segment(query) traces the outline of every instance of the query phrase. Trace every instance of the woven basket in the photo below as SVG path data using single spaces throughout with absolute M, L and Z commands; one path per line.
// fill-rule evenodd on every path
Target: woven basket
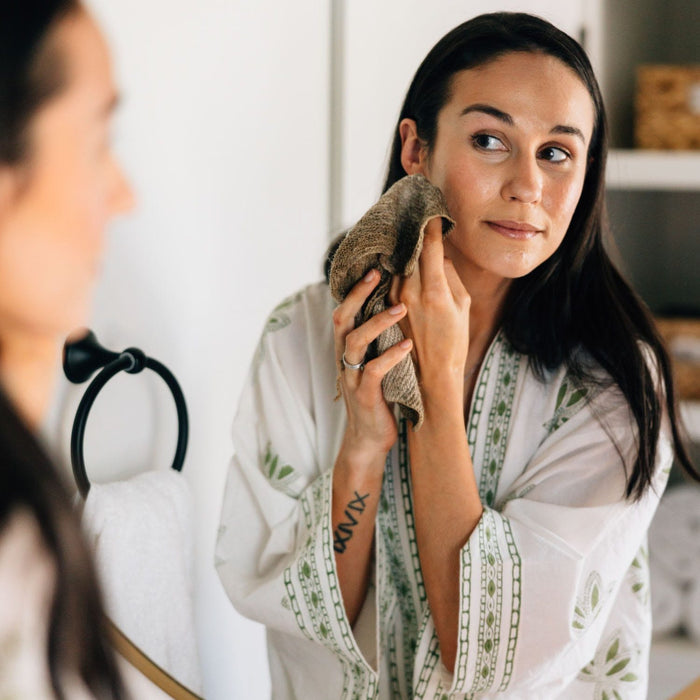
M 700 319 L 681 319 L 657 318 L 656 323 L 659 331 L 665 340 L 670 352 L 672 361 L 672 368 L 677 392 L 680 399 L 687 400 L 700 400 L 700 361 L 680 356 L 674 353 L 674 348 L 680 347 L 682 340 L 700 343 Z
M 700 65 L 677 66 L 665 65 L 643 65 L 638 67 L 637 74 L 635 141 L 638 148 L 652 149 L 700 149 Z

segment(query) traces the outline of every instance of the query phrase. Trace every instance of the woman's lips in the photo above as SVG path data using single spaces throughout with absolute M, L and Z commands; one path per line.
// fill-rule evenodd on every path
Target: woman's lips
M 505 220 L 499 220 L 497 221 L 486 221 L 487 225 L 495 231 L 500 234 L 513 239 L 522 240 L 527 240 L 542 232 L 542 230 L 526 222 L 520 222 Z

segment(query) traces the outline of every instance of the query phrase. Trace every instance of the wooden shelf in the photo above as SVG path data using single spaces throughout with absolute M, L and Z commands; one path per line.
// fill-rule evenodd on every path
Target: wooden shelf
M 674 151 L 628 150 L 612 149 L 610 153 L 607 170 L 607 184 L 609 189 L 640 190 L 700 191 L 700 151 Z

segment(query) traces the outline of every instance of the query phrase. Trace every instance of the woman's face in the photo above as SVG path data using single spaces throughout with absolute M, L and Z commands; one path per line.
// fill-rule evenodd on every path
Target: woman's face
M 107 47 L 96 25 L 87 13 L 81 10 L 60 21 L 52 37 L 65 64 L 65 86 L 38 110 L 29 126 L 28 137 L 29 149 L 26 161 L 16 166 L 0 166 L 0 338 L 14 332 L 36 336 L 60 336 L 88 319 L 90 292 L 101 257 L 105 224 L 115 215 L 132 207 L 132 193 L 111 151 L 109 127 L 117 97 Z
M 446 240 L 446 254 L 462 274 L 487 273 L 501 279 L 517 278 L 527 274 L 553 254 L 563 240 L 581 193 L 586 172 L 588 148 L 594 125 L 594 106 L 586 87 L 571 69 L 554 57 L 536 53 L 510 53 L 479 67 L 458 72 L 452 80 L 450 98 L 438 115 L 437 137 L 431 150 L 414 144 L 412 154 L 410 136 L 414 124 L 408 119 L 401 126 L 404 143 L 401 160 L 408 172 L 421 172 L 443 192 L 456 227 Z

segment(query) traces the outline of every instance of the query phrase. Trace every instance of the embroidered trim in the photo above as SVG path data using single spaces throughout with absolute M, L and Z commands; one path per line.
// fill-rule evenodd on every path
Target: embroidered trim
M 421 603 L 425 603 L 427 596 L 425 590 L 417 543 L 417 538 L 415 530 L 415 523 L 413 513 L 407 432 L 407 423 L 405 418 L 400 418 L 399 456 L 399 472 L 402 490 L 404 513 L 406 518 L 407 532 L 418 596 Z
M 500 678 L 499 692 L 506 690 L 511 680 L 519 630 L 521 603 L 521 559 L 516 546 L 509 520 L 491 509 L 486 508 L 478 529 L 472 536 L 469 547 L 464 549 L 462 555 L 462 592 L 460 625 L 461 635 L 455 675 L 455 686 L 470 697 L 494 689 Z M 471 582 L 475 575 L 471 549 L 477 545 L 479 549 L 479 610 L 478 629 L 475 636 L 473 628 L 478 622 L 471 619 Z M 468 681 L 467 668 L 469 661 L 469 631 L 471 627 L 475 648 L 475 674 L 470 688 L 465 688 Z M 510 609 L 510 619 L 504 619 L 504 612 Z M 505 597 L 509 597 L 510 605 L 503 604 Z M 503 670 L 497 673 L 502 658 Z
M 437 635 L 435 631 L 433 631 L 428 650 L 425 657 L 423 665 L 419 674 L 414 696 L 416 700 L 425 698 L 425 694 L 428 690 L 428 685 L 432 677 L 439 658 L 439 653 L 438 651 L 439 643 Z
M 392 615 L 382 618 L 384 626 L 392 632 L 387 633 L 387 642 L 396 645 L 397 636 L 401 643 L 402 667 L 390 657 L 392 687 L 402 670 L 402 680 L 398 681 L 399 686 L 403 685 L 402 694 L 410 694 L 417 641 L 419 605 L 425 601 L 425 595 L 415 534 L 410 487 L 410 475 L 405 421 L 401 419 L 398 446 L 398 485 L 395 479 L 396 472 L 393 449 L 388 457 L 377 520 L 383 546 L 377 548 L 377 553 L 382 555 L 386 564 L 380 568 L 385 574 L 385 589 L 381 593 L 380 611 L 389 608 L 389 598 L 393 596 L 397 603 L 392 608 Z M 406 561 L 405 548 L 401 545 L 404 537 L 411 552 L 410 562 Z M 396 634 L 397 623 L 401 629 L 401 635 Z M 399 511 L 399 489 L 401 501 L 401 511 Z M 412 567 L 413 581 L 408 574 Z M 399 654 L 398 650 L 394 649 L 394 654 Z M 401 619 L 397 622 L 397 613 Z
M 504 342 L 499 360 L 495 390 L 491 405 L 483 454 L 479 460 L 482 466 L 479 487 L 479 491 L 482 502 L 489 507 L 493 507 L 505 456 L 509 433 L 512 405 L 521 363 L 521 356 L 512 349 L 508 344 Z
M 513 671 L 513 667 L 518 638 L 522 596 L 522 561 L 517 549 L 510 522 L 506 517 L 501 516 L 501 522 L 503 527 L 509 555 L 513 565 L 512 580 L 511 616 L 505 666 L 499 691 L 505 691 L 510 682 Z
M 484 525 L 478 530 L 481 565 L 481 588 L 479 625 L 475 679 L 472 685 L 472 691 L 486 690 L 492 688 L 500 640 L 500 630 L 503 608 L 503 570 L 502 561 L 495 532 L 495 525 L 493 513 L 489 511 L 484 511 Z
M 332 474 L 328 472 L 314 483 L 311 493 L 313 502 L 309 502 L 308 491 L 300 499 L 307 529 L 320 528 L 322 560 L 317 560 L 317 546 L 312 535 L 307 541 L 306 546 L 295 564 L 284 571 L 285 586 L 299 628 L 307 638 L 319 641 L 336 654 L 343 668 L 344 680 L 343 698 L 374 697 L 378 691 L 377 677 L 369 671 L 354 643 L 354 638 L 346 619 L 342 597 L 334 568 L 334 558 L 330 520 L 331 499 L 323 495 L 329 493 Z M 319 573 L 322 569 L 325 574 L 335 620 L 331 620 L 331 609 L 325 604 L 324 589 Z M 310 620 L 313 631 L 312 635 L 305 621 Z M 334 630 L 339 630 L 341 639 L 336 638 Z M 296 585 L 301 588 L 301 597 L 295 589 Z

